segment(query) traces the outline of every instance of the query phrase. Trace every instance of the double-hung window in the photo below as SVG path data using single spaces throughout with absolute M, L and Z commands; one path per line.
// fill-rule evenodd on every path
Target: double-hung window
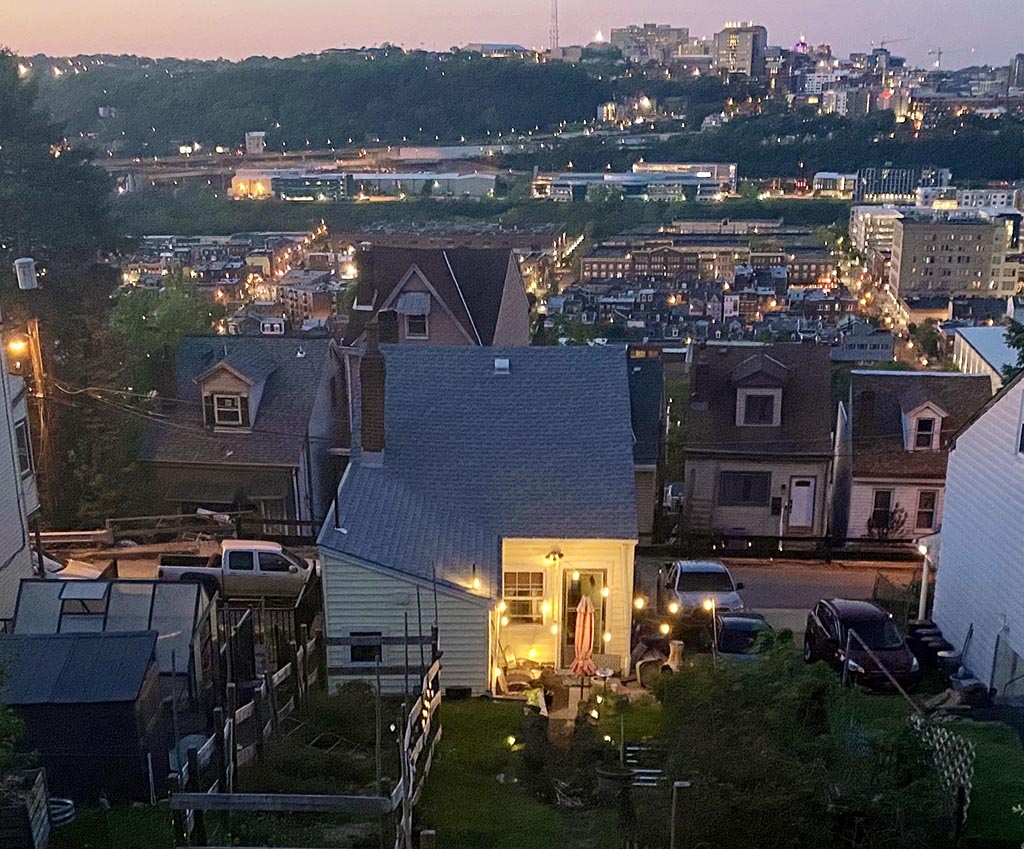
M 504 600 L 506 604 L 506 614 L 511 624 L 542 624 L 545 580 L 544 572 L 523 572 L 505 572 L 504 577 Z

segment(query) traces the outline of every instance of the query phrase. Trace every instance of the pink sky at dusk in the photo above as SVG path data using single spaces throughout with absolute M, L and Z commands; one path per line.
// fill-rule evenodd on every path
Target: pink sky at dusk
M 358 0 L 45 0 L 0 0 L 0 42 L 21 54 L 134 53 L 139 55 L 237 58 L 257 54 L 283 56 L 335 47 L 372 45 L 388 40 L 412 47 L 443 50 L 472 41 L 512 42 L 544 47 L 548 39 L 550 0 Z M 1015 52 L 1024 52 L 1024 24 L 1019 0 L 823 0 L 726 0 L 720 3 L 698 3 L 691 0 L 560 0 L 562 44 L 585 43 L 599 30 L 647 20 L 689 27 L 693 34 L 710 34 L 727 20 L 752 19 L 768 27 L 770 43 L 789 46 L 804 34 L 810 42 L 829 42 L 838 55 L 868 48 L 872 39 L 910 37 L 891 49 L 923 65 L 929 49 L 942 46 L 946 68 L 978 63 L 1005 64 Z

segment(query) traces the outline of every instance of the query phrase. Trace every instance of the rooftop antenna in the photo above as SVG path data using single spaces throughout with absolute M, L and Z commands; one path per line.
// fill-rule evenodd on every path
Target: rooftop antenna
M 551 0 L 551 15 L 550 38 L 550 48 L 552 52 L 556 52 L 560 44 L 559 25 L 558 0 Z

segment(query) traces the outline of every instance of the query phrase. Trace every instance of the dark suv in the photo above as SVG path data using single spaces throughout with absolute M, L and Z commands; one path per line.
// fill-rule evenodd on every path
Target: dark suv
M 820 600 L 808 615 L 804 641 L 803 657 L 807 663 L 823 659 L 840 672 L 846 664 L 850 675 L 857 681 L 868 686 L 885 686 L 891 683 L 863 646 L 855 638 L 850 641 L 849 657 L 845 656 L 848 636 L 851 628 L 898 682 L 905 687 L 914 685 L 920 677 L 919 663 L 909 649 L 899 627 L 890 614 L 870 602 L 844 599 Z

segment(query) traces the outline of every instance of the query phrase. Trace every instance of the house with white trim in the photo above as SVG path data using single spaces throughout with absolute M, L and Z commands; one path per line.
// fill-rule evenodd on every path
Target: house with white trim
M 865 369 L 852 371 L 849 398 L 839 404 L 836 447 L 836 485 L 834 503 L 834 526 L 837 536 L 848 538 L 912 539 L 932 534 L 941 528 L 948 448 L 953 435 L 987 402 L 993 392 L 988 375 L 914 371 L 886 371 Z
M 634 448 L 626 351 L 597 347 L 522 348 L 377 346 L 372 330 L 359 369 L 358 418 L 351 458 L 318 539 L 324 586 L 329 675 L 332 683 L 374 677 L 378 662 L 385 672 L 385 688 L 401 689 L 402 677 L 393 671 L 406 664 L 404 634 L 423 635 L 438 627 L 445 687 L 466 687 L 475 693 L 502 689 L 506 670 L 522 661 L 563 671 L 575 658 L 575 610 L 583 595 L 589 596 L 596 610 L 594 649 L 596 666 L 625 670 L 629 658 L 637 516 L 634 476 Z M 351 638 L 381 638 L 382 645 L 349 645 Z

